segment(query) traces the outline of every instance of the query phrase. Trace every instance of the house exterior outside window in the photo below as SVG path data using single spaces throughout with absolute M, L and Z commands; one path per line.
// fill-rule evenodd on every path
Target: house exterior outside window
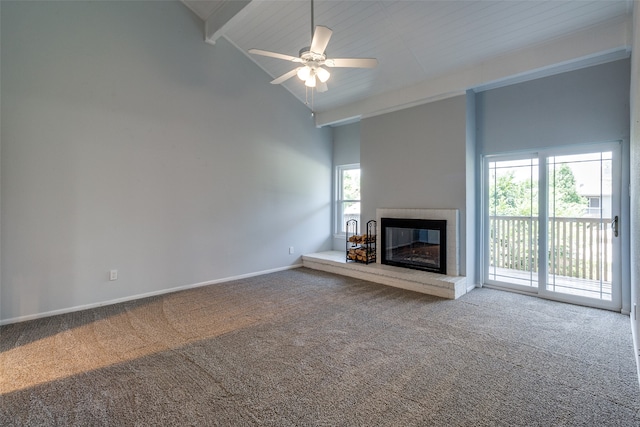
M 596 217 L 600 215 L 601 209 L 600 197 L 594 196 L 590 196 L 592 197 L 588 197 L 588 210 L 587 214 L 592 216 L 596 216 Z

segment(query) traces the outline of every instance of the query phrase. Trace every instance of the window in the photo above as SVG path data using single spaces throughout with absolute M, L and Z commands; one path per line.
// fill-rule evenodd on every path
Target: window
M 588 202 L 587 215 L 597 217 L 599 217 L 601 213 L 601 201 L 600 197 L 590 197 L 592 196 L 588 197 Z
M 353 165 L 344 165 L 336 167 L 336 181 L 337 185 L 336 190 L 336 233 L 346 233 L 346 222 L 351 219 L 355 219 L 360 223 L 360 167 L 358 163 Z

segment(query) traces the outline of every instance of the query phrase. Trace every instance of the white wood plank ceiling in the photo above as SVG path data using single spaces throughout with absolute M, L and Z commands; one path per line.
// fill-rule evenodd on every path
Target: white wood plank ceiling
M 392 98 L 403 90 L 443 78 L 497 59 L 545 44 L 552 46 L 554 42 L 580 32 L 595 50 L 629 50 L 624 41 L 631 36 L 619 32 L 630 32 L 629 25 L 633 2 L 629 0 L 510 0 L 435 1 L 315 0 L 315 24 L 327 26 L 334 31 L 326 52 L 329 57 L 375 57 L 379 62 L 377 69 L 332 69 L 327 92 L 314 94 L 313 109 L 319 113 L 339 109 L 345 110 L 342 116 L 352 114 L 344 106 L 355 105 L 373 97 Z M 245 53 L 252 47 L 297 56 L 300 49 L 309 45 L 311 37 L 311 5 L 309 0 L 274 1 L 270 0 L 254 0 L 231 20 L 223 31 L 223 36 Z M 264 84 L 294 68 L 296 64 L 281 60 L 246 54 L 267 72 Z M 221 9 L 222 1 L 182 1 L 205 21 Z M 304 104 L 310 99 L 303 82 L 294 77 L 282 84 Z M 599 40 L 608 28 L 615 28 L 617 38 L 611 43 Z M 472 78 L 469 84 L 486 83 Z M 567 62 L 566 58 L 557 58 L 556 62 Z

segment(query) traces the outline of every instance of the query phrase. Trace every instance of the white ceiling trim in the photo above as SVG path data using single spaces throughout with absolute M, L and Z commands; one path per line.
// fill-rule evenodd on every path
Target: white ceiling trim
M 630 16 L 625 16 L 534 46 L 499 56 L 490 60 L 483 61 L 466 68 L 404 88 L 373 96 L 338 108 L 316 113 L 316 126 L 338 125 L 359 118 L 366 118 L 466 93 L 469 89 L 497 87 L 513 80 L 523 81 L 621 58 L 628 57 L 631 49 L 632 24 Z
M 222 36 L 225 32 L 234 22 L 240 20 L 251 11 L 251 5 L 255 6 L 256 2 L 252 2 L 252 0 L 234 0 L 232 1 L 222 1 L 220 6 L 205 21 L 205 41 L 210 44 L 215 44 L 216 40 Z
M 216 10 L 227 0 L 181 0 L 182 3 L 194 13 L 204 21 L 206 21 L 212 14 L 216 13 Z

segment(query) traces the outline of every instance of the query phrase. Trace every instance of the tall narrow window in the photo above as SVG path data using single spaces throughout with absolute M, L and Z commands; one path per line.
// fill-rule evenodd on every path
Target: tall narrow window
M 353 165 L 344 165 L 336 167 L 337 175 L 336 225 L 336 233 L 345 233 L 346 229 L 346 222 L 351 219 L 356 219 L 360 223 L 360 167 L 358 163 Z

